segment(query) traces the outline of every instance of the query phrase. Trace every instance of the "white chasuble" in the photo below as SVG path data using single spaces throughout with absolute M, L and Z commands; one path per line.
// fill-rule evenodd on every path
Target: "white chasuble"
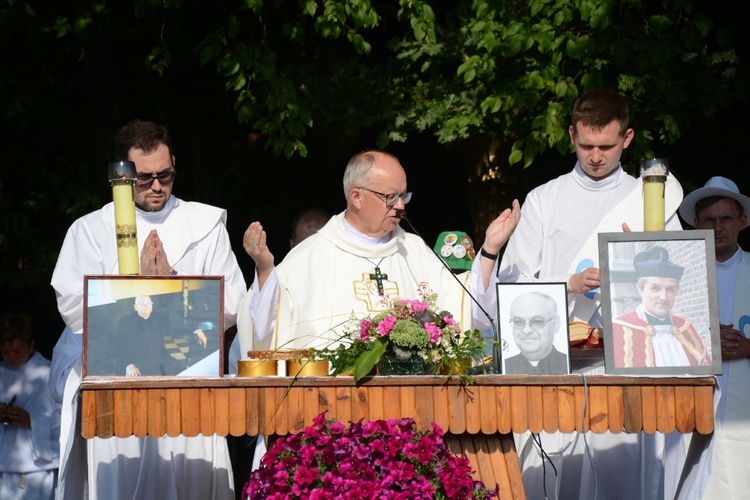
M 437 293 L 437 306 L 451 313 L 465 331 L 471 327 L 471 302 L 453 275 L 431 251 L 420 238 L 397 227 L 388 243 L 370 244 L 356 241 L 344 232 L 344 212 L 334 217 L 317 233 L 296 246 L 276 269 L 278 277 L 278 296 L 271 348 L 290 349 L 318 348 L 335 345 L 351 325 L 349 318 L 359 319 L 386 309 L 388 298 L 417 299 L 420 284 L 425 283 L 428 290 Z M 265 337 L 269 332 L 257 332 L 259 338 Z

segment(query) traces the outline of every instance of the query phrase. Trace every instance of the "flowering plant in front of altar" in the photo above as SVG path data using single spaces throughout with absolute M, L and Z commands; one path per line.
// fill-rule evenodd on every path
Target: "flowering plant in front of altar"
M 436 307 L 437 294 L 430 292 L 423 282 L 418 291 L 419 299 L 388 299 L 388 308 L 378 314 L 359 319 L 351 318 L 352 326 L 337 347 L 313 350 L 313 357 L 330 360 L 333 375 L 352 372 L 357 381 L 371 372 L 385 356 L 405 360 L 413 357 L 420 360 L 428 367 L 427 374 L 436 372 L 451 374 L 463 366 L 471 366 L 472 362 L 483 357 L 485 350 L 485 341 L 478 330 L 462 332 L 460 325 L 449 312 L 440 310 Z
M 474 499 L 480 500 L 497 498 L 497 489 L 490 491 L 481 482 L 473 480 L 469 460 L 464 456 L 459 457 L 453 454 L 444 442 L 442 429 L 434 423 L 431 431 L 419 431 L 411 418 L 352 423 L 348 426 L 329 419 L 323 413 L 314 418 L 314 424 L 289 437 L 278 439 L 261 460 L 260 468 L 252 472 L 243 489 L 243 498 L 271 500 L 294 499 L 326 500 L 353 499 L 453 500 Z

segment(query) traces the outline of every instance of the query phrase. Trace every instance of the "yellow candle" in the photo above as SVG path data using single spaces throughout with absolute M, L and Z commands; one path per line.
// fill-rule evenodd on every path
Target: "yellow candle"
M 123 182 L 113 181 L 112 186 L 113 198 L 114 202 L 119 271 L 120 275 L 139 275 L 139 261 L 135 213 L 134 189 L 132 182 Z
M 666 176 L 649 176 L 644 178 L 643 183 L 644 209 L 644 231 L 665 231 L 665 201 L 664 197 Z

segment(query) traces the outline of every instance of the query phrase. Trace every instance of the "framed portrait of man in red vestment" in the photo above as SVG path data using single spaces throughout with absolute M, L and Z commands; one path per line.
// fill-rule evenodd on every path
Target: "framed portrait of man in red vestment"
M 638 374 L 704 375 L 721 373 L 721 355 L 719 329 L 714 244 L 712 231 L 698 230 L 694 231 L 674 231 L 601 233 L 599 237 L 605 369 L 607 373 Z

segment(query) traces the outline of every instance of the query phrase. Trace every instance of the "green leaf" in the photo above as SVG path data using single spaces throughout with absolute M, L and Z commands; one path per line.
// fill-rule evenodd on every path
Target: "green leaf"
M 245 8 L 253 11 L 254 12 L 258 12 L 263 6 L 263 1 L 261 0 L 245 0 L 245 4 L 244 6 Z
M 312 17 L 314 16 L 317 9 L 317 2 L 314 0 L 307 0 L 305 3 L 303 10 L 303 13 L 308 15 Z
M 354 377 L 355 381 L 358 381 L 369 374 L 379 361 L 388 345 L 389 341 L 382 338 L 378 338 L 373 342 L 374 346 L 372 350 L 367 351 L 360 355 L 355 364 Z

